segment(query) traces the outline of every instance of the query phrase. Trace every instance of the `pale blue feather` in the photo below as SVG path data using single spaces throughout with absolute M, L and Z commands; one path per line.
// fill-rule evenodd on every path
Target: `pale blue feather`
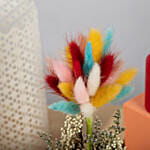
M 84 63 L 83 66 L 83 71 L 85 76 L 88 77 L 89 73 L 90 72 L 92 68 L 94 63 L 92 51 L 92 47 L 91 42 L 88 42 L 86 46 L 85 53 Z
M 80 111 L 79 105 L 71 101 L 70 102 L 64 101 L 59 101 L 61 102 L 57 102 L 52 104 L 48 106 L 48 108 L 53 110 L 62 112 L 66 114 L 70 114 L 75 115 L 81 112 Z
M 112 104 L 116 104 L 118 102 L 125 96 L 130 93 L 132 93 L 130 92 L 134 89 L 133 88 L 132 86 L 124 86 L 120 93 L 118 95 L 115 99 L 111 101 Z
M 104 43 L 103 52 L 103 56 L 107 55 L 109 52 L 111 48 L 112 41 L 113 35 L 113 30 L 110 28 L 107 29 L 106 37 L 104 39 Z

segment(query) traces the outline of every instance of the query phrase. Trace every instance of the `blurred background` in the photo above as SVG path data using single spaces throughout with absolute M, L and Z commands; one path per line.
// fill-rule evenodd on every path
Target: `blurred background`
M 123 102 L 135 96 L 144 91 L 145 69 L 145 60 L 146 56 L 150 51 L 150 0 L 112 0 L 61 0 L 36 0 L 35 2 L 38 9 L 39 15 L 39 23 L 43 55 L 43 61 L 46 54 L 52 58 L 61 58 L 65 44 L 65 36 L 67 32 L 73 33 L 78 32 L 88 33 L 89 29 L 92 27 L 99 29 L 105 35 L 107 27 L 112 27 L 115 31 L 113 43 L 113 47 L 118 51 L 122 51 L 121 56 L 125 62 L 125 67 L 139 67 L 139 72 L 135 79 L 132 83 L 135 88 L 134 92 L 124 99 Z M 63 98 L 52 95 L 48 95 L 48 104 L 59 100 Z

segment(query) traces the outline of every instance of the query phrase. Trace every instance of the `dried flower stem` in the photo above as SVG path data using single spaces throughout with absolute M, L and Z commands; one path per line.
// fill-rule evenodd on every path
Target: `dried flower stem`
M 90 118 L 86 118 L 87 132 L 87 134 L 91 139 L 92 135 L 92 119 Z M 90 140 L 87 144 L 87 150 L 91 150 L 91 142 Z

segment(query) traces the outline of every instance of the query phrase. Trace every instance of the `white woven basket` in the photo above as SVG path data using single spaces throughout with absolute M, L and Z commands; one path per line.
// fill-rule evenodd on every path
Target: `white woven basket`
M 37 136 L 37 131 L 44 131 L 48 129 L 47 110 L 45 106 L 46 97 L 44 89 L 39 89 L 44 85 L 43 80 L 43 74 L 40 41 L 40 37 L 38 27 L 37 11 L 34 4 L 33 0 L 0 0 L 0 150 L 43 150 L 43 145 L 41 139 Z

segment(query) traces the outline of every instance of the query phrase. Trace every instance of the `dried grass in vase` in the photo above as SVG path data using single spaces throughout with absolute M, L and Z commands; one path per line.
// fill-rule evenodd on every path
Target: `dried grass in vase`
M 51 89 L 53 94 L 57 94 L 65 99 L 65 101 L 61 101 L 53 104 L 49 106 L 49 108 L 55 110 L 74 115 L 81 112 L 86 120 L 87 130 L 87 134 L 92 137 L 92 126 L 93 114 L 96 109 L 110 102 L 112 103 L 116 103 L 126 95 L 132 91 L 133 87 L 129 85 L 130 82 L 134 77 L 138 69 L 133 68 L 122 71 L 123 65 L 123 60 L 119 58 L 119 53 L 112 51 L 111 45 L 113 38 L 113 32 L 109 27 L 106 34 L 103 40 L 101 32 L 95 29 L 91 29 L 87 37 L 80 33 L 77 36 L 68 38 L 66 43 L 65 50 L 65 56 L 64 61 L 58 60 L 54 60 L 47 57 L 47 66 L 48 72 L 45 78 L 45 80 L 49 91 Z M 87 149 L 90 150 L 91 148 L 91 141 L 87 145 Z

